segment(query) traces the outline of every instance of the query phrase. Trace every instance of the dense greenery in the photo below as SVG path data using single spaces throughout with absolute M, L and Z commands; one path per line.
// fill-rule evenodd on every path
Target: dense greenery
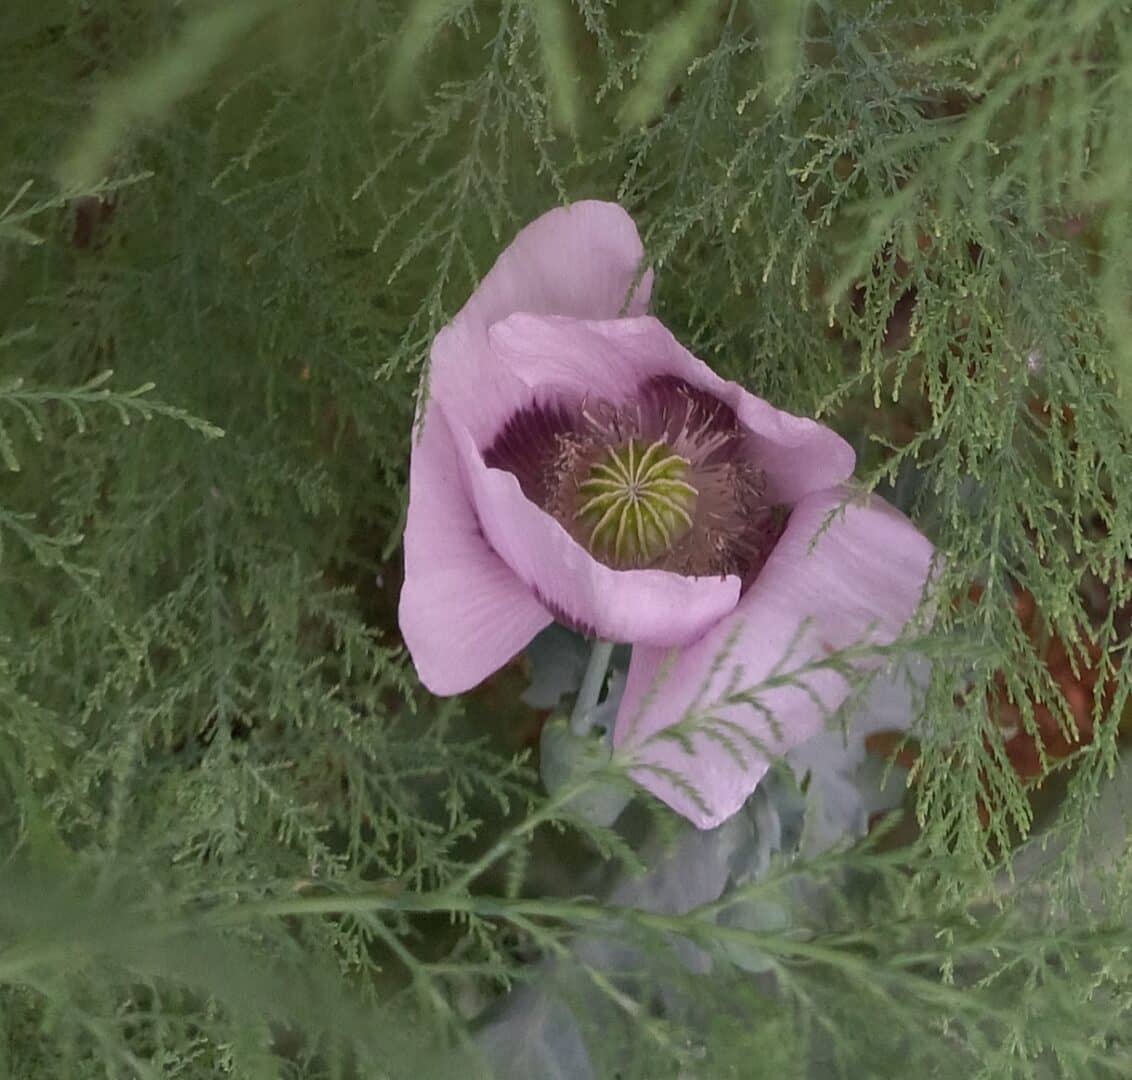
M 1132 19 L 1117 0 L 878 0 L 874 1 L 438 0 L 8 0 L 0 15 L 0 875 L 0 1075 L 19 1077 L 467 1076 L 485 1009 L 553 957 L 599 1076 L 669 1076 L 829 1075 L 1128 1076 L 1132 954 L 1118 721 L 1127 713 L 1132 534 L 1132 152 Z M 822 417 L 859 447 L 860 475 L 910 512 L 946 556 L 916 650 L 933 658 L 932 682 L 917 725 L 908 819 L 873 845 L 777 866 L 751 892 L 834 883 L 808 929 L 724 925 L 711 902 L 676 916 L 603 903 L 602 867 L 656 864 L 678 825 L 654 807 L 636 806 L 616 833 L 571 818 L 567 793 L 548 801 L 529 762 L 539 717 L 520 702 L 521 664 L 461 701 L 439 702 L 420 690 L 398 637 L 395 615 L 412 418 L 430 341 L 519 226 L 556 203 L 587 196 L 619 200 L 639 223 L 657 274 L 655 309 L 684 341 L 723 373 L 788 409 Z M 576 930 L 645 944 L 635 971 L 613 980 L 577 946 Z M 684 937 L 715 958 L 710 976 L 670 946 Z M 1055 845 L 1023 848 L 1014 879 L 1003 862 L 1035 828 Z

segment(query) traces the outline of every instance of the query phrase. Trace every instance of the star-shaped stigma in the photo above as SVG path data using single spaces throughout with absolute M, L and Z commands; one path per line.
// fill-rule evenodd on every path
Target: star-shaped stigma
M 649 443 L 632 438 L 622 445 L 609 448 L 590 468 L 587 477 L 578 484 L 577 520 L 590 529 L 589 549 L 621 566 L 647 566 L 670 550 L 693 527 L 693 517 L 699 493 L 687 480 L 691 463 L 660 441 Z

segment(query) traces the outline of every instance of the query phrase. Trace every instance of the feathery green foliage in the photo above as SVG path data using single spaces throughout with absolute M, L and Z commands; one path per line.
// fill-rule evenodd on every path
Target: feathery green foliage
M 82 5 L 11 0 L 0 13 L 0 624 L 0 1075 L 16 1077 L 443 1077 L 486 1068 L 475 1040 L 509 987 L 540 986 L 540 962 L 554 961 L 599 1076 L 765 1076 L 1128 1076 L 1132 948 L 1118 722 L 1128 712 L 1132 526 L 1129 106 L 1132 102 L 1132 22 L 1117 0 L 777 0 L 773 3 L 630 0 L 302 0 L 96 0 Z M 536 722 L 512 670 L 460 702 L 438 702 L 418 689 L 395 618 L 412 419 L 429 343 L 518 227 L 559 201 L 617 198 L 640 224 L 657 275 L 657 313 L 723 374 L 797 413 L 820 414 L 858 446 L 864 485 L 881 488 L 921 523 L 945 556 L 914 649 L 932 660 L 904 831 L 808 860 L 777 860 L 770 875 L 676 914 L 611 900 L 611 878 L 654 869 L 678 825 L 639 803 L 615 831 L 572 816 L 573 788 L 542 796 L 527 754 Z M 1012 699 L 1024 730 L 1037 731 L 1043 708 L 1069 733 L 1081 720 L 1045 660 L 1052 638 L 1098 685 L 1094 739 L 1067 759 L 1046 758 L 1040 791 L 1025 790 L 996 721 Z M 724 911 L 785 890 L 804 897 L 800 925 L 737 926 Z M 1053 855 L 1023 847 L 1013 878 L 1009 856 L 1035 829 L 1057 840 Z M 620 972 L 595 962 L 611 941 L 638 949 Z M 1028 634 L 1015 610 L 1019 589 L 1033 597 L 1041 632 Z M 702 731 L 720 702 L 703 702 L 685 724 Z M 761 687 L 733 688 L 756 706 Z

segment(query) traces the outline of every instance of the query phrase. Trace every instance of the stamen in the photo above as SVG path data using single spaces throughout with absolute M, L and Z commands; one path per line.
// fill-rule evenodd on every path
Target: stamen
M 597 559 L 616 569 L 656 568 L 691 576 L 737 575 L 746 589 L 758 574 L 785 527 L 788 512 L 765 502 L 767 483 L 751 439 L 730 405 L 676 376 L 650 378 L 630 399 L 617 403 L 585 396 L 580 402 L 552 401 L 530 405 L 511 418 L 484 453 L 485 464 L 513 472 L 527 497 L 556 518 Z

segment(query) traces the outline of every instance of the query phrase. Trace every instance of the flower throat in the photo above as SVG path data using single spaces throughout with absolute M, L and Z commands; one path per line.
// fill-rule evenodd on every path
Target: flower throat
M 664 569 L 690 576 L 737 575 L 749 586 L 782 532 L 786 515 L 765 501 L 765 473 L 758 467 L 751 439 L 728 404 L 678 378 L 666 376 L 649 380 L 627 402 L 616 405 L 606 401 L 535 403 L 514 414 L 484 454 L 485 464 L 513 472 L 526 496 L 553 516 L 593 557 L 615 569 Z

